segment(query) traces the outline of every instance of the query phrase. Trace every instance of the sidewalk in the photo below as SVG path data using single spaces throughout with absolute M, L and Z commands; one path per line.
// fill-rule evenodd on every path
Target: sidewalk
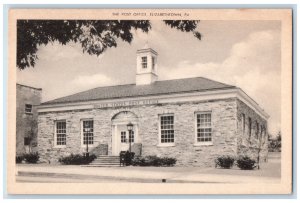
M 253 183 L 257 182 L 262 183 L 280 183 L 280 163 L 274 162 L 261 164 L 261 169 L 248 171 L 242 170 L 236 168 L 228 169 L 202 168 L 196 167 L 135 167 L 131 166 L 125 167 L 88 167 L 76 166 L 54 165 L 35 165 L 23 164 L 17 165 L 17 169 L 16 173 L 17 181 L 21 181 L 25 182 L 27 179 L 36 182 L 42 181 L 43 179 L 56 182 L 62 181 L 63 182 L 141 182 L 162 182 L 162 179 L 166 179 L 166 182 L 199 183 Z

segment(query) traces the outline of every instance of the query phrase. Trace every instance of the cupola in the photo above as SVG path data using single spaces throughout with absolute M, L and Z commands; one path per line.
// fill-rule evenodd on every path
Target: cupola
M 157 55 L 158 55 L 156 51 L 149 47 L 148 43 L 141 49 L 137 50 L 137 61 L 136 80 L 136 85 L 145 85 L 153 83 L 158 80 L 157 71 Z

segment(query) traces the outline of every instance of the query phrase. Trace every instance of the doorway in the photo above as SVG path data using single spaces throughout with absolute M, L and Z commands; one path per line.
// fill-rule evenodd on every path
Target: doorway
M 123 111 L 113 116 L 112 121 L 112 155 L 117 156 L 119 155 L 120 151 L 125 151 L 129 150 L 129 146 L 131 142 L 131 146 L 138 142 L 139 138 L 138 137 L 138 120 L 137 116 L 133 113 L 128 111 Z M 133 125 L 133 129 L 130 134 L 127 128 L 127 123 L 132 123 Z

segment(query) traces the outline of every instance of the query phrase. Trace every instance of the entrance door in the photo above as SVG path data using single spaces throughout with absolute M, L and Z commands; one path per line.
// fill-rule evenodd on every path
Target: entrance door
M 129 146 L 131 141 L 131 148 L 135 140 L 134 137 L 134 130 L 130 132 L 132 133 L 129 136 L 129 131 L 127 130 L 127 126 L 125 125 L 118 125 L 118 129 L 119 139 L 118 138 L 120 149 L 118 150 L 122 151 L 126 151 L 129 150 Z
M 117 156 L 118 154 L 119 156 L 120 151 L 129 151 L 129 146 L 131 142 L 131 150 L 133 145 L 133 144 L 138 142 L 137 130 L 137 126 L 135 123 L 133 129 L 130 134 L 129 136 L 129 131 L 127 130 L 127 126 L 123 124 L 121 124 L 113 126 L 114 130 L 112 142 L 112 154 Z
M 121 151 L 125 151 L 129 150 L 129 145 L 131 141 L 131 147 L 132 147 L 134 143 L 138 143 L 138 120 L 136 115 L 130 112 L 126 111 L 125 112 L 121 112 L 115 115 L 112 119 L 112 155 L 114 155 L 118 156 L 120 152 Z M 130 135 L 129 136 L 129 132 L 127 129 L 127 124 L 132 122 L 133 126 L 133 130 L 132 130 Z
M 119 125 L 118 128 L 118 135 L 119 137 L 118 142 L 120 143 L 118 143 L 120 147 L 119 150 L 120 151 L 127 151 L 129 149 L 128 138 L 128 132 L 126 128 L 127 127 L 123 125 Z

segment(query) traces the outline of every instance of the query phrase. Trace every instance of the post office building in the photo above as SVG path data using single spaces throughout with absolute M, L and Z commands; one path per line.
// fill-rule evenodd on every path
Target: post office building
M 201 77 L 169 80 L 158 80 L 157 52 L 150 47 L 146 46 L 137 51 L 136 83 L 132 84 L 113 86 L 99 87 L 42 103 L 38 109 L 38 149 L 41 159 L 50 163 L 57 162 L 60 157 L 72 154 L 89 152 L 97 155 L 118 156 L 121 151 L 130 150 L 141 156 L 153 155 L 176 158 L 178 166 L 214 166 L 214 161 L 216 157 L 223 155 L 237 156 L 243 154 L 255 157 L 260 144 L 267 139 L 267 120 L 269 116 L 263 109 L 240 88 Z M 266 157 L 267 153 L 267 141 L 262 147 L 261 156 Z M 128 131 L 128 124 L 132 125 L 132 130 Z

